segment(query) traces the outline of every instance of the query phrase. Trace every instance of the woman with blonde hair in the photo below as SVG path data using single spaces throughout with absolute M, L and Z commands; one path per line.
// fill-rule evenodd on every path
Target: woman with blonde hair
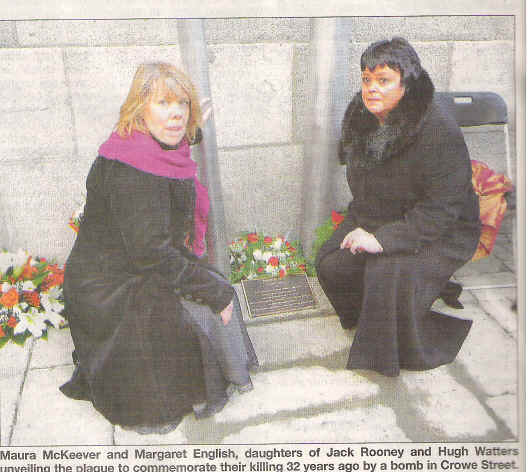
M 187 76 L 169 63 L 152 63 L 139 65 L 115 130 L 101 146 L 87 178 L 87 198 L 83 218 L 75 244 L 67 261 L 64 286 L 65 306 L 75 347 L 76 367 L 72 379 L 60 388 L 69 397 L 91 401 L 96 409 L 111 422 L 142 433 L 165 433 L 174 429 L 185 415 L 193 411 L 198 418 L 210 416 L 223 408 L 233 388 L 243 392 L 252 389 L 249 369 L 258 362 L 242 318 L 236 293 L 224 277 L 202 260 L 209 205 L 207 191 L 198 180 L 196 165 L 190 156 L 190 146 L 201 139 L 202 112 L 195 88 Z

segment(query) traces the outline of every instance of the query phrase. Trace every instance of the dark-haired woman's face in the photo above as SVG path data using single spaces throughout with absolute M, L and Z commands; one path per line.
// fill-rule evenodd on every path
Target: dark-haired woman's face
M 378 66 L 373 70 L 366 68 L 362 73 L 362 97 L 365 107 L 373 114 L 377 117 L 379 121 L 383 124 L 388 115 L 398 104 L 405 92 L 405 89 L 401 82 L 401 73 L 393 69 L 386 65 L 382 66 Z

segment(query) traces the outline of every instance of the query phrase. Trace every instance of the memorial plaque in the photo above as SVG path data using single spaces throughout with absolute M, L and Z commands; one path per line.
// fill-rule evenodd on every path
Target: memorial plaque
M 268 315 L 278 314 L 296 311 L 308 308 L 314 308 L 316 304 L 312 291 L 305 273 L 298 275 L 290 275 L 282 279 L 264 279 L 242 280 L 242 287 L 251 318 Z

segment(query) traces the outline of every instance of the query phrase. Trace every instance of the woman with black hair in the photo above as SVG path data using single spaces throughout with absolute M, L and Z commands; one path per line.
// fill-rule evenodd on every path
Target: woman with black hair
M 394 38 L 371 44 L 361 56 L 362 88 L 349 105 L 343 121 L 339 157 L 347 166 L 347 178 L 353 197 L 344 221 L 319 252 L 316 264 L 319 281 L 339 316 L 343 329 L 358 326 L 347 365 L 348 369 L 371 369 L 388 376 L 398 376 L 400 369 L 419 370 L 430 369 L 453 361 L 469 331 L 472 322 L 433 312 L 431 306 L 455 271 L 471 259 L 479 240 L 480 230 L 478 201 L 472 186 L 470 160 L 462 134 L 454 119 L 437 104 L 434 95 L 434 87 L 416 52 L 404 38 Z

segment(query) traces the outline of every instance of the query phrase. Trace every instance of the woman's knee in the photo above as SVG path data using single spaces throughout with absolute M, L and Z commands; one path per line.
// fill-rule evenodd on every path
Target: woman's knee
M 334 252 L 326 255 L 316 261 L 315 267 L 318 278 L 325 280 L 332 279 L 334 275 L 335 271 L 335 263 L 334 258 L 335 260 Z
M 316 265 L 316 269 L 318 276 L 324 280 L 332 280 L 341 279 L 350 281 L 363 274 L 365 259 L 365 255 L 360 254 L 356 255 L 351 254 L 350 251 L 338 249 L 320 259 Z

